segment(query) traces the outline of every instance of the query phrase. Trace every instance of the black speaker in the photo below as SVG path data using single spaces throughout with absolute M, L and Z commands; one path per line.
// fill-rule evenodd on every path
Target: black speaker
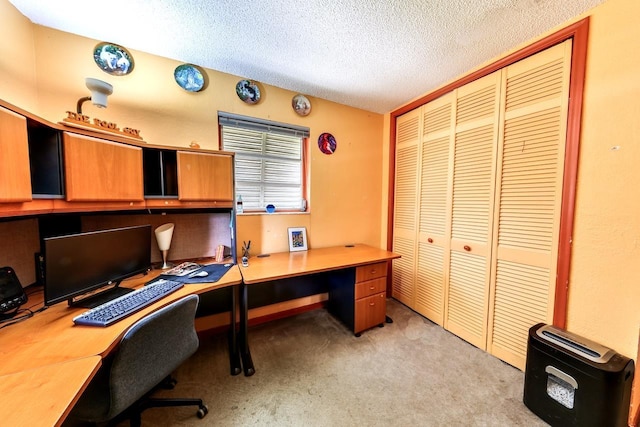
M 16 312 L 19 306 L 27 302 L 27 297 L 14 271 L 11 267 L 0 268 L 0 314 L 12 311 Z

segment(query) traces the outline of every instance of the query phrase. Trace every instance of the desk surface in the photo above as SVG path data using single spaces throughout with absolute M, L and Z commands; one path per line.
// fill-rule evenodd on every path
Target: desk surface
M 350 246 L 342 246 L 312 249 L 305 251 L 274 253 L 267 257 L 260 257 L 254 256 L 250 258 L 248 267 L 240 267 L 244 284 L 251 284 L 321 272 L 364 265 L 399 258 L 400 255 L 382 249 L 360 244 Z
M 106 328 L 73 325 L 72 317 L 88 309 L 79 307 L 70 307 L 65 303 L 56 304 L 26 320 L 0 330 L 0 375 L 8 374 L 85 357 L 97 355 L 104 356 L 112 350 L 129 327 L 139 319 L 160 308 L 189 294 L 197 294 L 241 283 L 241 277 L 238 268 L 234 266 L 216 283 L 188 284 L 170 295 L 134 314 Z M 155 270 L 144 276 L 137 276 L 122 282 L 123 287 L 136 288 L 160 274 L 161 270 Z M 29 298 L 29 306 L 39 302 L 43 298 L 41 293 Z
M 0 388 L 3 402 L 1 414 L 3 425 L 12 426 L 41 426 L 46 427 L 61 425 L 75 403 L 101 365 L 101 356 L 92 356 L 56 364 L 48 365 L 7 375 L 0 376 Z
M 88 309 L 71 307 L 64 303 L 56 304 L 24 321 L 0 330 L 0 395 L 4 397 L 0 416 L 3 425 L 60 425 L 71 408 L 99 367 L 102 359 L 115 347 L 126 330 L 135 322 L 150 313 L 187 295 L 198 294 L 217 289 L 240 284 L 242 279 L 238 268 L 234 266 L 216 283 L 189 284 L 140 311 L 106 328 L 73 325 L 72 317 Z M 162 272 L 158 270 L 123 282 L 123 286 L 133 288 L 139 287 Z M 29 298 L 29 306 L 42 302 L 42 293 Z

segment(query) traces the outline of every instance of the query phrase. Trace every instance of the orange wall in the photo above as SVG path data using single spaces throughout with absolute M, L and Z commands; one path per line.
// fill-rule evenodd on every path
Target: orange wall
M 235 86 L 239 79 L 252 76 L 235 76 L 207 69 L 208 85 L 204 91 L 193 93 L 182 90 L 173 80 L 173 71 L 180 62 L 132 50 L 136 68 L 127 76 L 112 76 L 100 70 L 93 61 L 92 52 L 98 41 L 31 24 L 5 0 L 0 0 L 0 27 L 20 25 L 18 36 L 6 34 L 0 47 L 0 59 L 15 51 L 10 45 L 17 44 L 27 53 L 14 68 L 30 67 L 37 69 L 37 95 L 39 102 L 36 109 L 32 97 L 10 92 L 0 85 L 0 98 L 53 122 L 61 121 L 68 109 L 74 111 L 77 99 L 89 94 L 84 83 L 84 77 L 92 77 L 107 81 L 114 86 L 114 92 L 108 99 L 108 108 L 101 110 L 86 102 L 82 112 L 92 117 L 139 129 L 145 141 L 155 144 L 187 147 L 193 140 L 208 149 L 218 149 L 217 111 L 223 111 L 298 125 L 310 127 L 310 214 L 242 215 L 238 217 L 237 237 L 239 242 L 252 239 L 252 253 L 288 251 L 287 227 L 306 226 L 310 247 L 320 247 L 357 242 L 380 246 L 383 241 L 381 229 L 382 157 L 383 116 L 378 114 L 311 97 L 312 111 L 307 117 L 299 117 L 291 108 L 291 99 L 296 93 L 261 83 L 262 99 L 257 105 L 244 104 L 235 94 Z M 317 147 L 317 137 L 324 132 L 332 132 L 338 143 L 336 152 L 330 156 L 322 154 Z M 0 71 L 0 81 L 6 81 L 6 87 L 19 82 L 17 75 L 6 73 L 3 67 Z M 27 85 L 33 93 L 35 78 Z
M 36 66 L 35 61 L 33 27 L 30 21 L 19 12 L 7 0 L 0 0 L 0 99 L 18 105 L 27 110 L 33 110 L 37 108 Z
M 629 357 L 636 358 L 640 320 L 640 186 L 640 99 L 640 27 L 636 22 L 640 12 L 640 3 L 636 0 L 609 0 L 590 11 L 542 35 L 538 39 L 586 17 L 590 16 L 590 27 L 578 172 L 577 195 L 568 301 L 568 314 L 567 329 L 610 347 Z M 537 38 L 506 52 L 504 56 L 536 41 Z M 388 113 L 385 117 L 385 130 L 390 120 Z M 477 68 L 496 62 L 495 58 Z M 385 135 L 385 145 L 388 144 L 388 129 Z M 416 99 L 424 95 L 416 94 Z
M 640 54 L 640 27 L 637 22 L 640 12 L 640 3 L 636 0 L 610 0 L 593 10 L 590 23 L 590 35 L 587 62 L 585 94 L 577 189 L 576 214 L 571 265 L 568 314 L 568 327 L 593 339 L 610 346 L 630 357 L 636 356 L 640 321 L 640 186 Z

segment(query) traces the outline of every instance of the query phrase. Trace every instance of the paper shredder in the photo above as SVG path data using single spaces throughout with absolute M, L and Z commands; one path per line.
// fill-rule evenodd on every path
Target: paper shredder
M 525 405 L 539 417 L 552 426 L 603 426 L 610 427 L 627 425 L 634 366 L 633 360 L 617 353 L 611 349 L 557 327 L 540 323 L 529 329 L 523 400 Z

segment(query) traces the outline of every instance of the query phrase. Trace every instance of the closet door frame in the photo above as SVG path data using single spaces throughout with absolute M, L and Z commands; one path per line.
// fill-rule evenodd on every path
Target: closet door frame
M 566 326 L 567 302 L 571 253 L 571 244 L 574 220 L 577 172 L 584 85 L 588 39 L 589 21 L 587 17 L 499 60 L 485 67 L 465 76 L 390 113 L 390 122 L 389 177 L 395 177 L 395 160 L 396 118 L 470 82 L 496 71 L 571 38 L 573 43 L 567 124 L 565 163 L 563 181 L 562 203 L 558 247 L 558 254 L 553 325 L 563 328 Z M 387 247 L 390 251 L 393 243 L 394 205 L 395 188 L 394 180 L 390 178 L 389 196 Z M 391 295 L 391 283 L 389 278 L 386 291 Z

